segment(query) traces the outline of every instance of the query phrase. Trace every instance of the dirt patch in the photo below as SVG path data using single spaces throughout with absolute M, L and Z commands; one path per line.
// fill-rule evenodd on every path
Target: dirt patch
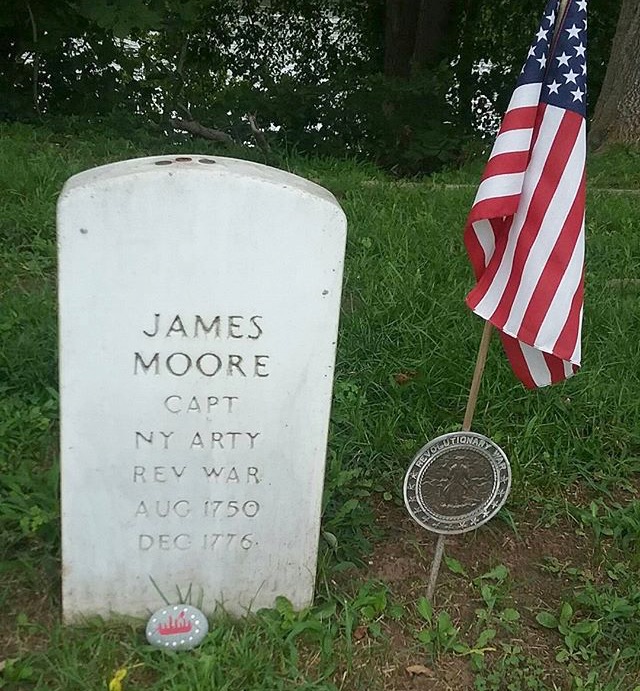
M 592 568 L 595 556 L 593 546 L 585 536 L 576 531 L 576 526 L 567 518 L 560 518 L 552 526 L 543 524 L 541 508 L 532 507 L 518 520 L 516 533 L 508 524 L 497 520 L 472 532 L 447 538 L 446 554 L 460 561 L 472 579 L 478 577 L 498 564 L 504 564 L 508 569 L 512 580 L 523 587 L 537 583 L 543 588 L 548 579 L 540 567 L 543 562 L 550 559 L 587 569 Z M 402 507 L 388 506 L 378 513 L 377 523 L 387 536 L 376 547 L 368 562 L 367 576 L 413 591 L 413 582 L 427 579 L 436 542 L 436 536 L 422 529 L 411 520 Z M 444 566 L 439 580 L 438 595 L 449 592 L 452 578 Z M 557 580 L 553 579 L 551 591 L 557 599 Z
M 46 648 L 52 626 L 59 621 L 59 605 L 52 596 L 50 580 L 44 572 L 30 570 L 26 577 L 13 572 L 5 575 L 0 582 L 0 588 L 7 597 L 3 599 L 2 616 L 0 620 L 0 661 L 12 658 L 36 650 Z
M 564 670 L 554 659 L 559 641 L 557 634 L 536 624 L 535 615 L 542 610 L 557 611 L 564 595 L 572 592 L 573 580 L 566 572 L 567 567 L 596 575 L 600 567 L 594 547 L 569 517 L 556 518 L 553 525 L 545 525 L 541 508 L 532 506 L 517 520 L 517 532 L 506 522 L 496 520 L 474 532 L 447 538 L 446 555 L 457 559 L 468 573 L 467 577 L 454 574 L 443 564 L 434 601 L 436 612 L 447 610 L 465 643 L 472 645 L 482 626 L 478 619 L 477 609 L 486 606 L 480 594 L 481 576 L 502 563 L 508 570 L 509 576 L 499 587 L 499 599 L 496 610 L 509 607 L 519 613 L 520 619 L 512 631 L 499 629 L 493 645 L 498 648 L 502 644 L 520 646 L 524 655 L 538 660 L 557 683 L 563 678 Z M 385 675 L 379 688 L 411 691 L 425 689 L 466 691 L 474 688 L 474 677 L 468 656 L 443 655 L 435 661 L 415 637 L 415 632 L 426 625 L 416 613 L 416 602 L 424 595 L 437 538 L 416 525 L 402 507 L 387 505 L 378 509 L 378 525 L 386 534 L 369 559 L 363 578 L 378 580 L 387 584 L 395 599 L 405 606 L 410 622 L 404 622 L 402 631 L 390 631 Z M 423 665 L 433 672 L 413 675 L 406 669 L 414 664 Z

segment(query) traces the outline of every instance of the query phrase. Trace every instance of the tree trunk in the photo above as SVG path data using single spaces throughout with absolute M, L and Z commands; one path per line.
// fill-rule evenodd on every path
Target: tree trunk
M 422 0 L 416 28 L 416 34 L 412 62 L 413 69 L 437 65 L 447 54 L 449 32 L 451 28 L 455 8 L 456 0 Z
M 436 66 L 445 56 L 448 36 L 456 0 L 386 0 L 385 33 L 385 49 L 384 72 L 386 76 L 392 77 L 409 78 L 414 71 L 422 67 Z
M 623 0 L 622 6 L 604 82 L 598 100 L 589 136 L 589 144 L 592 149 L 615 143 L 640 143 L 640 3 L 636 0 Z
M 415 46 L 416 28 L 420 8 L 421 0 L 386 0 L 385 33 L 384 70 L 386 76 L 391 77 L 408 78 L 411 73 L 411 62 Z

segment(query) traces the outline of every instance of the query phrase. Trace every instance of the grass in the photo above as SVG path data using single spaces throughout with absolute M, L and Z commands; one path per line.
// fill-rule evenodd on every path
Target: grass
M 32 690 L 145 689 L 192 691 L 203 689 L 429 689 L 630 691 L 640 686 L 640 480 L 640 308 L 640 209 L 637 194 L 603 189 L 640 190 L 639 152 L 619 149 L 593 160 L 588 200 L 588 248 L 583 371 L 567 383 L 528 393 L 515 382 L 496 339 L 491 350 L 474 427 L 500 444 L 510 457 L 514 474 L 512 495 L 500 518 L 478 532 L 452 539 L 434 608 L 424 600 L 424 583 L 433 547 L 432 537 L 411 525 L 399 505 L 403 474 L 414 453 L 429 439 L 460 426 L 482 325 L 462 304 L 472 279 L 461 241 L 461 232 L 481 163 L 416 184 L 398 184 L 374 168 L 350 162 L 281 157 L 273 162 L 319 182 L 336 193 L 350 220 L 316 605 L 297 614 L 285 602 L 246 621 L 216 620 L 203 646 L 189 655 L 165 655 L 145 646 L 140 622 L 92 622 L 79 629 L 59 624 L 59 554 L 54 207 L 61 186 L 70 175 L 101 163 L 166 152 L 168 145 L 160 136 L 0 124 L 0 404 L 0 688 Z M 221 153 L 207 144 L 175 143 L 175 150 Z

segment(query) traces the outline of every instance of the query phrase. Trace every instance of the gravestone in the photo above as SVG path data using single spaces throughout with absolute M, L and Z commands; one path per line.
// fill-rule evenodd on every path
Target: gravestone
M 297 176 L 254 163 L 211 156 L 170 156 L 138 159 L 104 166 L 73 176 L 64 187 L 58 205 L 63 573 L 63 608 L 66 621 L 93 614 L 145 616 L 162 605 L 159 590 L 174 604 L 186 593 L 208 614 L 219 605 L 237 616 L 272 604 L 279 594 L 288 597 L 297 609 L 309 604 L 313 596 L 326 446 L 336 344 L 346 226 L 345 216 L 330 192 Z

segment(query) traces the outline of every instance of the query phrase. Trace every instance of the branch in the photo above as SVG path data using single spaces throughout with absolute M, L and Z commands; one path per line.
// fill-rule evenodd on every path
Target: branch
M 248 114 L 247 117 L 256 143 L 262 151 L 266 154 L 271 153 L 271 149 L 267 141 L 263 131 L 261 130 L 257 124 L 256 118 L 256 114 Z
M 177 108 L 181 110 L 184 114 L 185 113 L 190 122 L 194 120 L 194 119 L 189 107 L 181 103 L 177 103 Z
M 234 144 L 232 137 L 223 131 L 206 127 L 194 120 L 185 120 L 177 117 L 170 120 L 172 127 L 177 130 L 184 130 L 196 136 L 230 145 Z
M 176 71 L 179 76 L 184 80 L 183 72 L 184 68 L 184 64 L 186 59 L 189 40 L 189 35 L 187 34 L 180 50 L 176 67 Z

